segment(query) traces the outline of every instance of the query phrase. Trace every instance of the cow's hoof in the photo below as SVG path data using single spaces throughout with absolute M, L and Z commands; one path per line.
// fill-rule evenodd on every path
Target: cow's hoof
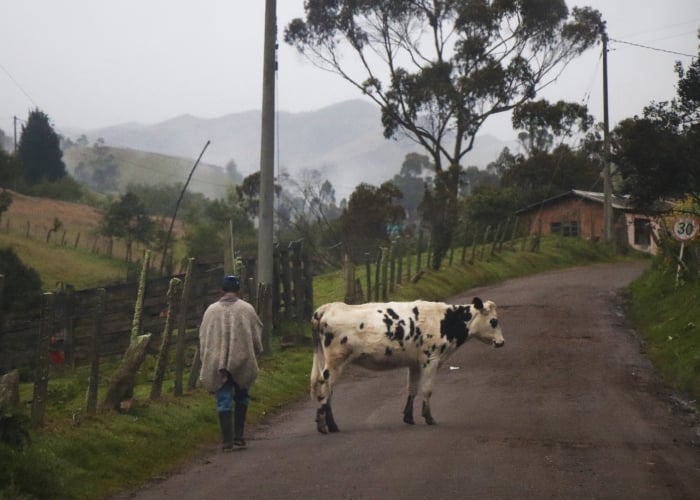
M 340 430 L 337 425 L 333 424 L 332 425 L 328 425 L 327 428 L 328 432 L 334 433 L 336 432 L 340 432 Z
M 327 424 L 325 412 L 320 407 L 317 411 L 316 420 L 317 428 L 318 432 L 323 434 L 327 434 L 329 429 Z
M 411 416 L 405 415 L 403 419 L 404 423 L 412 425 L 415 425 L 415 422 L 413 417 Z
M 436 425 L 436 421 L 431 417 L 426 417 L 425 420 L 426 424 L 429 425 Z

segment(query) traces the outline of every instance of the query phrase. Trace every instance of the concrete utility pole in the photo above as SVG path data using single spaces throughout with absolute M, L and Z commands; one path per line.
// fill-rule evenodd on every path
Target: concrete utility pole
M 275 109 L 276 9 L 276 0 L 265 0 L 265 23 L 263 69 L 262 117 L 260 180 L 259 219 L 258 254 L 257 259 L 257 283 L 272 286 L 273 276 L 273 234 L 274 180 Z M 263 337 L 264 350 L 269 353 L 271 349 L 272 317 L 272 305 L 271 300 L 265 300 L 261 318 L 264 324 Z
M 604 192 L 604 237 L 606 242 L 613 241 L 612 227 L 613 223 L 612 195 L 611 176 L 611 159 L 609 129 L 608 98 L 607 49 L 608 37 L 604 32 L 602 40 L 603 74 L 603 90 L 604 112 L 604 166 L 603 170 Z

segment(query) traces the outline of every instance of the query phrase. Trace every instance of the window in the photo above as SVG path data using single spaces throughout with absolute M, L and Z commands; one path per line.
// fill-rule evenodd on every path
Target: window
M 635 245 L 642 246 L 649 246 L 651 243 L 651 225 L 649 219 L 643 218 L 634 218 L 634 241 Z
M 552 222 L 550 225 L 550 230 L 551 234 L 556 234 L 561 235 L 567 237 L 578 237 L 580 234 L 578 221 L 565 221 L 563 222 Z

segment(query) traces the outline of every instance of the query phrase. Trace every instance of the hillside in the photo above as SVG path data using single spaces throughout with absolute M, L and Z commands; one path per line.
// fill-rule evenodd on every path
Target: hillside
M 278 150 L 275 156 L 279 161 L 277 168 L 287 170 L 295 179 L 300 179 L 304 170 L 313 169 L 321 171 L 334 186 L 339 199 L 350 194 L 361 181 L 378 185 L 397 174 L 407 153 L 424 151 L 409 139 L 388 140 L 384 138 L 378 106 L 361 100 L 350 100 L 310 112 L 292 113 L 282 111 L 278 112 Z M 259 170 L 260 146 L 260 112 L 249 111 L 208 119 L 185 115 L 152 125 L 129 123 L 89 131 L 74 131 L 75 137 L 84 132 L 91 144 L 101 137 L 107 146 L 161 154 L 186 159 L 195 159 L 208 139 L 211 143 L 201 160 L 205 163 L 222 166 L 233 160 L 243 177 Z M 482 168 L 495 159 L 505 146 L 514 146 L 489 135 L 478 136 L 474 148 L 465 159 L 464 166 L 475 165 Z M 193 160 L 176 167 L 186 179 Z M 75 159 L 71 158 L 71 168 L 75 166 Z M 200 184 L 194 190 L 205 189 Z
M 72 284 L 78 288 L 91 288 L 121 281 L 126 277 L 125 251 L 123 242 L 119 240 L 110 243 L 109 238 L 99 235 L 99 227 L 103 214 L 95 208 L 80 204 L 43 198 L 38 198 L 11 192 L 13 200 L 8 210 L 2 214 L 0 233 L 0 247 L 12 247 L 23 261 L 38 271 L 46 290 L 50 290 L 54 284 L 60 282 Z M 175 236 L 180 239 L 184 233 L 184 226 L 178 221 L 174 227 Z M 54 223 L 57 218 L 61 224 L 59 231 L 48 234 Z M 137 243 L 134 253 L 139 260 L 144 248 Z
M 129 184 L 157 185 L 164 184 L 186 183 L 197 157 L 201 151 L 202 146 L 193 159 L 179 157 L 127 148 L 107 147 L 106 151 L 113 156 L 118 168 L 119 177 L 118 182 L 118 190 L 123 193 Z M 188 187 L 189 191 L 201 193 L 212 199 L 224 197 L 227 187 L 233 184 L 238 184 L 242 181 L 243 177 L 239 175 L 232 177 L 227 175 L 222 167 L 208 163 L 199 161 Z M 93 147 L 76 147 L 64 149 L 64 160 L 68 172 L 75 176 L 76 167 L 82 162 L 89 165 L 95 156 Z

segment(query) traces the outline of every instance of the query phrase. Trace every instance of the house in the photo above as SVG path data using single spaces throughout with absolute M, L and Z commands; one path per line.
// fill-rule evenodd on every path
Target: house
M 544 235 L 557 234 L 567 237 L 578 237 L 596 241 L 604 238 L 604 193 L 574 189 L 517 211 L 516 214 L 529 230 L 529 234 L 540 234 Z M 655 217 L 642 213 L 634 208 L 627 196 L 618 196 L 612 195 L 614 239 L 619 242 L 627 241 L 632 248 L 655 255 L 657 248 L 652 233 L 658 235 L 659 226 Z

